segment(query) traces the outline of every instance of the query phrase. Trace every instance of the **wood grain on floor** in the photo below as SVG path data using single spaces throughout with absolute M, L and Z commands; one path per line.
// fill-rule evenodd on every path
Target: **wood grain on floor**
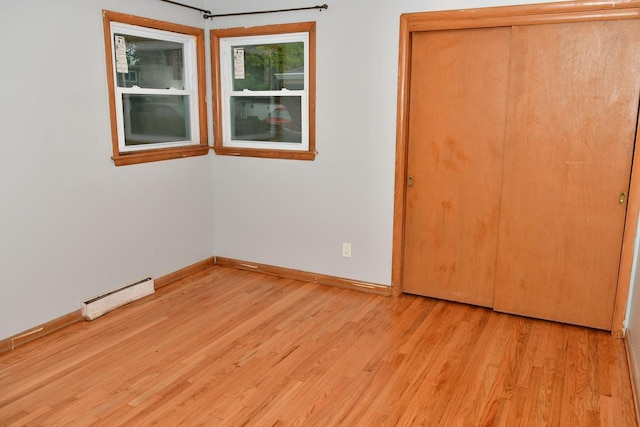
M 600 331 L 508 315 L 477 307 L 407 295 L 395 299 L 221 267 L 212 267 L 89 323 L 79 323 L 0 356 L 0 425 L 117 425 L 334 426 L 636 426 L 635 415 L 623 341 Z

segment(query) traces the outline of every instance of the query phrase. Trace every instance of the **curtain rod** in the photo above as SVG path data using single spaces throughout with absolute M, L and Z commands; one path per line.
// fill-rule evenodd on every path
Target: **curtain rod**
M 205 14 L 205 20 L 207 16 L 207 15 L 211 15 L 212 12 L 209 10 L 202 9 L 192 6 L 170 0 L 160 0 L 169 3 L 187 8 L 198 11 L 204 14 Z
M 328 9 L 328 4 L 322 4 L 324 5 L 319 5 L 308 7 L 292 8 L 288 9 L 268 10 L 261 11 L 243 12 L 235 13 L 217 14 L 205 13 L 203 17 L 206 19 L 218 17 L 224 17 L 246 15 L 263 14 L 270 13 L 274 13 L 294 11 L 310 10 L 317 9 L 321 11 L 324 9 Z
M 328 5 L 326 4 L 319 5 L 308 7 L 293 8 L 287 9 L 270 10 L 247 12 L 232 13 L 220 14 L 212 14 L 211 10 L 206 10 L 171 0 L 160 0 L 168 3 L 187 8 L 198 11 L 203 13 L 203 19 L 211 19 L 217 17 L 224 17 L 246 15 L 273 13 L 295 11 L 310 10 L 317 9 L 321 11 L 324 9 L 328 9 Z

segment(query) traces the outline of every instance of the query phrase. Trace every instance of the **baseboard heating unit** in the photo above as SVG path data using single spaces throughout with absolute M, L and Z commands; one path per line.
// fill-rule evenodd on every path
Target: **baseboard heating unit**
M 123 287 L 103 294 L 95 297 L 82 303 L 82 315 L 85 320 L 90 321 L 95 319 L 117 308 L 144 297 L 152 294 L 155 292 L 153 279 L 149 277 L 147 278 Z

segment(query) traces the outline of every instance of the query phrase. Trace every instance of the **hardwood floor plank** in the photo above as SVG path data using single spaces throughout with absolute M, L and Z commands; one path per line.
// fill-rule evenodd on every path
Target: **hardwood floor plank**
M 611 351 L 610 368 L 607 373 L 613 383 L 611 384 L 613 411 L 613 424 L 619 423 L 622 425 L 635 425 L 637 420 L 634 407 L 633 400 L 622 397 L 632 394 L 629 378 L 629 372 L 624 345 L 622 340 L 616 340 L 611 344 L 606 346 Z
M 492 354 L 486 349 L 495 347 L 500 336 L 494 332 L 504 327 L 506 316 L 493 316 L 490 310 L 480 311 L 483 315 L 478 330 L 479 335 L 473 348 L 468 354 L 469 359 L 474 363 L 467 363 L 465 371 L 461 375 L 456 387 L 465 392 L 451 394 L 452 403 L 447 414 L 443 415 L 443 423 L 455 416 L 465 420 L 467 425 L 474 425 L 479 422 L 480 408 L 479 404 L 488 394 L 487 380 L 492 381 L 495 371 L 490 370 L 484 371 Z
M 143 425 L 396 426 L 414 425 L 469 426 L 562 426 L 571 425 L 636 426 L 624 342 L 603 332 L 503 314 L 482 308 L 408 295 L 391 298 L 215 266 L 159 290 L 153 296 L 128 305 L 94 321 L 72 325 L 53 334 L 0 355 L 0 425 L 75 425 L 118 426 Z

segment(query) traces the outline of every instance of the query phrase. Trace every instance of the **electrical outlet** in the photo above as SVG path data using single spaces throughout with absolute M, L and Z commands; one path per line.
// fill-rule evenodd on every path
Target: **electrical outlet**
M 344 242 L 343 244 L 342 242 L 342 256 L 347 258 L 351 258 L 351 244 L 349 243 Z

